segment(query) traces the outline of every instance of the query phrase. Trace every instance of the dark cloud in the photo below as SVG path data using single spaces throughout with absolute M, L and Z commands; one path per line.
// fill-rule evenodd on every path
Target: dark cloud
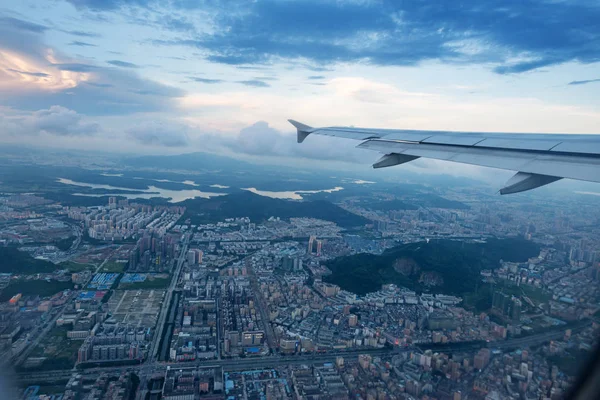
M 48 77 L 51 75 L 41 72 L 29 72 L 8 68 L 7 70 L 9 71 L 18 73 L 24 75 L 38 77 Z
M 104 88 L 113 87 L 114 85 L 106 83 L 100 83 L 90 82 L 86 81 L 85 84 L 88 85 L 95 87 L 102 88 Z
M 48 27 L 34 23 L 10 17 L 0 17 L 0 24 L 7 28 L 22 31 L 36 33 L 41 33 L 48 29 Z
M 235 65 L 262 64 L 280 60 L 304 59 L 320 68 L 332 63 L 363 61 L 378 65 L 415 65 L 428 59 L 454 63 L 496 64 L 495 72 L 501 74 L 518 73 L 571 61 L 590 63 L 600 61 L 600 7 L 597 2 L 533 0 L 514 1 L 490 0 L 483 5 L 480 0 L 466 0 L 455 2 L 435 0 L 395 1 L 391 0 L 346 2 L 315 0 L 293 0 L 287 1 L 266 0 L 253 2 L 237 2 L 235 10 L 216 8 L 214 34 L 160 42 L 164 44 L 189 46 L 207 51 L 206 59 L 213 62 Z M 525 61 L 511 62 L 519 57 Z
M 246 70 L 268 70 L 269 68 L 262 66 L 241 65 L 237 65 L 236 67 L 237 69 Z
M 578 80 L 569 82 L 568 85 L 582 85 L 591 83 L 595 83 L 600 82 L 600 77 L 599 79 L 583 80 Z
M 259 80 L 253 79 L 255 80 L 250 80 L 238 81 L 238 83 L 242 84 L 247 86 L 265 88 L 265 87 L 269 87 L 271 86 L 267 83 L 261 80 Z
M 86 8 L 98 11 L 105 11 L 114 10 L 124 6 L 144 6 L 151 2 L 150 1 L 138 0 L 67 0 L 69 3 L 73 4 L 76 8 L 81 9 Z
M 156 121 L 146 125 L 133 128 L 128 130 L 127 133 L 130 138 L 141 144 L 147 145 L 169 147 L 179 147 L 186 146 L 189 142 L 188 132 L 189 128 L 185 125 L 174 122 Z
M 73 41 L 68 44 L 72 46 L 89 47 L 97 47 L 97 45 L 85 42 L 77 41 Z
M 83 37 L 100 37 L 100 35 L 96 33 L 77 30 L 62 30 L 62 32 L 76 36 Z
M 50 64 L 53 66 L 63 71 L 80 72 L 90 72 L 98 69 L 98 67 L 93 65 L 88 64 L 74 63 L 58 63 L 56 64 Z
M 225 80 L 217 79 L 212 79 L 196 77 L 190 77 L 188 78 L 196 82 L 208 84 L 214 84 L 223 83 L 224 81 Z
M 195 31 L 195 27 L 194 24 L 188 21 L 184 18 L 181 18 L 170 15 L 162 16 L 158 19 L 159 24 L 165 28 L 172 31 L 177 31 L 186 32 L 190 33 Z
M 127 68 L 139 68 L 139 66 L 133 63 L 128 62 L 119 60 L 108 60 L 110 61 L 105 61 L 109 64 L 120 67 Z
M 165 59 L 169 59 L 182 61 L 186 61 L 187 59 L 185 57 L 169 56 L 159 56 L 159 58 Z

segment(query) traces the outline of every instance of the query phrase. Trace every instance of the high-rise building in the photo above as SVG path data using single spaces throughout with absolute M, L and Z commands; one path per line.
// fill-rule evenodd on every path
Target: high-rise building
M 194 250 L 189 250 L 187 254 L 187 261 L 189 265 L 195 265 L 196 263 L 196 254 Z
M 316 254 L 317 256 L 321 256 L 322 246 L 322 242 L 321 240 L 317 240 L 316 243 L 317 244 L 316 249 Z
M 510 316 L 513 321 L 516 322 L 520 321 L 522 304 L 520 300 L 516 298 L 512 298 L 512 307 Z
M 309 237 L 308 248 L 308 254 L 312 254 L 313 252 L 314 243 L 316 239 L 316 236 L 311 236 Z

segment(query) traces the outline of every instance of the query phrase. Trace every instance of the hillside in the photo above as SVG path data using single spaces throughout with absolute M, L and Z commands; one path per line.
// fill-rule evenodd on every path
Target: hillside
M 226 218 L 248 217 L 253 221 L 263 221 L 272 216 L 283 218 L 298 217 L 309 217 L 332 221 L 345 228 L 363 225 L 369 221 L 364 218 L 349 212 L 332 203 L 323 200 L 311 201 L 295 201 L 276 199 L 258 195 L 247 191 L 242 191 L 225 196 L 208 199 L 194 199 L 183 201 L 181 205 L 187 207 L 185 218 L 190 218 L 194 224 L 220 221 Z
M 332 275 L 325 277 L 324 280 L 338 285 L 343 288 L 358 294 L 363 294 L 380 289 L 382 284 L 393 283 L 419 291 L 425 290 L 458 295 L 473 291 L 480 279 L 480 270 L 497 268 L 500 260 L 520 262 L 539 254 L 539 246 L 532 242 L 519 239 L 491 239 L 484 243 L 470 243 L 447 240 L 413 243 L 392 248 L 380 255 L 362 254 L 338 258 L 329 262 L 327 266 L 332 271 Z
M 47 273 L 55 270 L 58 268 L 52 263 L 47 261 L 35 259 L 25 252 L 20 251 L 16 248 L 12 247 L 0 247 L 0 273 L 30 274 L 37 273 Z

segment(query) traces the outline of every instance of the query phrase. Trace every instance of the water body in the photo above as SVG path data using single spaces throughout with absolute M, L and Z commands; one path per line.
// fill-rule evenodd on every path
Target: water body
M 135 177 L 132 179 L 143 180 L 152 180 L 157 182 L 170 183 L 176 183 L 185 184 L 187 185 L 199 187 L 200 185 L 191 180 L 179 181 L 174 181 L 166 179 L 157 179 L 149 178 Z
M 184 190 L 171 190 L 150 186 L 146 189 L 141 189 L 141 190 L 123 187 L 118 187 L 109 185 L 85 183 L 63 178 L 58 178 L 57 181 L 64 184 L 69 185 L 96 189 L 140 191 L 145 193 L 135 194 L 123 194 L 119 193 L 111 194 L 110 193 L 102 194 L 73 193 L 74 195 L 95 197 L 110 196 L 118 196 L 125 197 L 129 199 L 149 199 L 155 197 L 170 198 L 170 203 L 175 203 L 194 198 L 208 198 L 225 195 L 228 193 L 218 193 L 204 192 L 196 189 Z
M 268 197 L 273 198 L 280 199 L 303 200 L 302 194 L 330 193 L 340 191 L 344 189 L 343 187 L 336 187 L 331 189 L 317 190 L 309 190 L 287 191 L 267 191 L 259 190 L 255 188 L 241 188 L 243 189 L 259 195 Z
M 598 192 L 581 191 L 575 191 L 574 193 L 587 195 L 600 196 L 600 193 Z

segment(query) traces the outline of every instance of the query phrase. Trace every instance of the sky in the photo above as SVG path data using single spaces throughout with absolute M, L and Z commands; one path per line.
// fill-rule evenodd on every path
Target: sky
M 313 126 L 345 125 L 386 128 L 518 132 L 600 133 L 600 3 L 596 0 L 461 0 L 395 0 L 159 0 L 0 0 L 0 143 L 145 154 L 172 154 L 201 151 L 263 159 L 296 160 L 307 163 L 335 161 L 365 162 L 364 151 L 352 148 L 357 144 L 338 139 L 311 137 L 302 146 L 295 143 L 294 129 L 286 120 L 291 118 Z M 458 171 L 473 171 L 472 167 L 456 167 Z M 440 166 L 434 162 L 423 162 L 421 166 Z

